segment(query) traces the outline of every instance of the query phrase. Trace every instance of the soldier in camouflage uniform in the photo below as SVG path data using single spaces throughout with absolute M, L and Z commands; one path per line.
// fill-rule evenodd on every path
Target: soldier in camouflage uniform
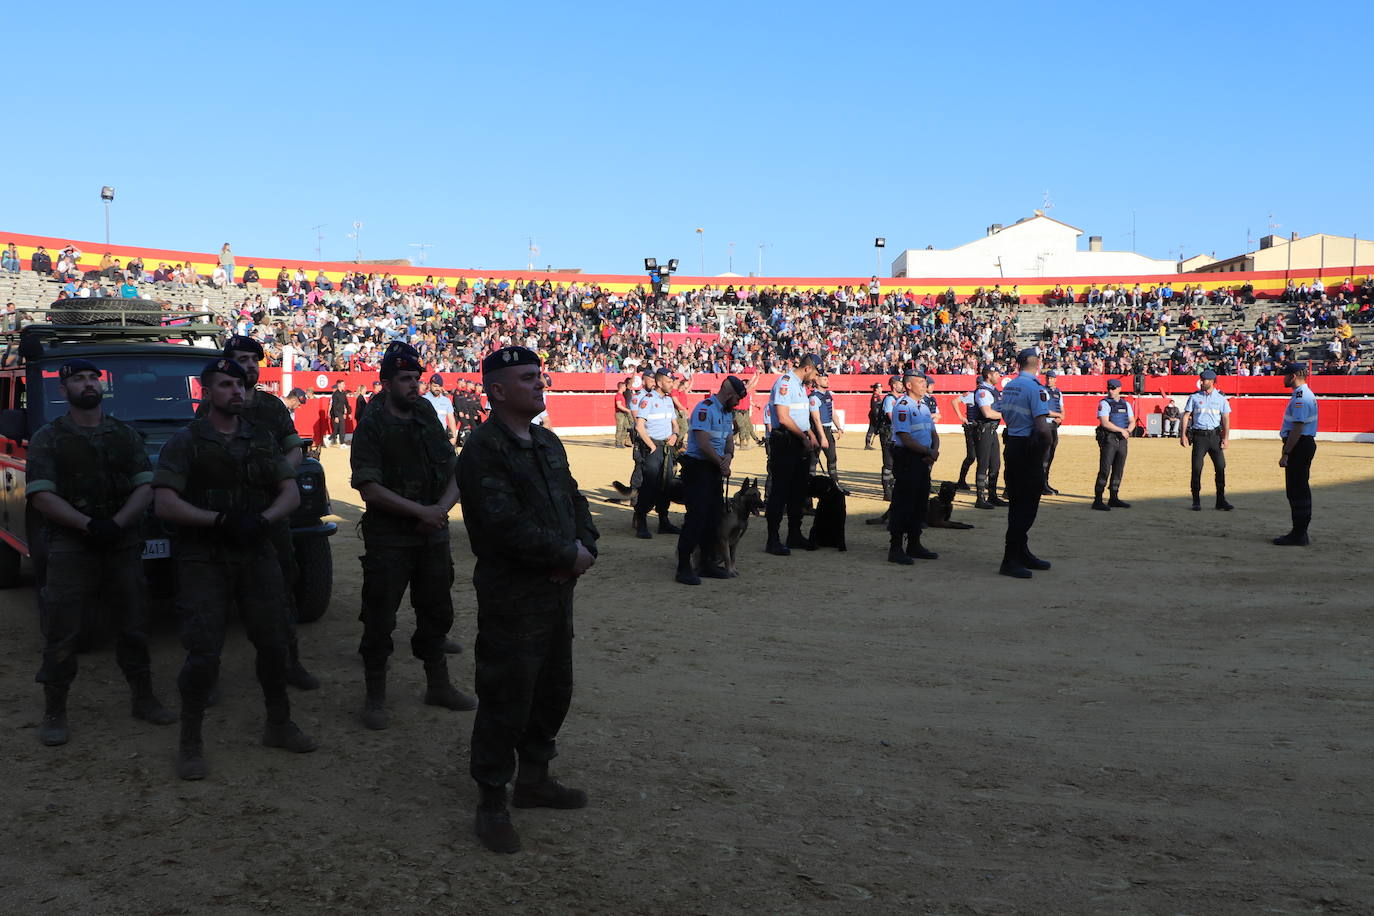
M 477 560 L 473 577 L 478 605 L 478 634 L 475 653 L 479 706 L 472 736 L 470 772 L 481 790 L 475 830 L 488 850 L 510 853 L 521 847 L 507 810 L 506 786 L 520 764 L 511 801 L 517 807 L 582 808 L 588 801 L 584 791 L 564 787 L 549 776 L 549 762 L 556 754 L 556 737 L 569 708 L 572 691 L 573 596 L 576 579 L 595 563 L 597 533 L 586 501 L 571 474 L 563 445 L 554 433 L 530 423 L 544 408 L 539 356 L 523 347 L 506 347 L 483 360 L 483 379 L 492 407 L 491 417 L 471 435 L 458 464 L 464 519 Z
M 387 663 L 392 653 L 397 611 L 408 586 L 417 626 L 411 638 L 412 653 L 423 662 L 427 681 L 424 703 L 454 710 L 471 710 L 477 701 L 456 689 L 449 680 L 444 644 L 454 618 L 451 593 L 453 574 L 448 515 L 458 498 L 454 449 L 431 403 L 420 395 L 421 364 L 418 353 L 406 343 L 392 342 L 380 364 L 383 393 L 370 404 L 354 434 L 351 454 L 352 486 L 360 491 L 366 506 L 361 526 L 365 548 L 360 620 L 365 627 L 358 651 L 364 660 L 366 692 L 362 717 L 365 727 L 380 730 L 390 725 L 385 705 Z
M 142 437 L 133 427 L 103 413 L 101 370 L 88 360 L 75 359 L 59 367 L 60 389 L 70 404 L 70 412 L 40 428 L 31 439 L 27 455 L 27 497 L 47 521 L 37 536 L 46 539 L 48 561 L 40 608 L 44 645 L 42 665 L 36 679 L 44 685 L 46 710 L 37 737 L 47 746 L 66 744 L 69 736 L 66 714 L 67 695 L 78 669 L 75 647 L 85 609 L 108 603 L 117 616 L 116 660 L 132 689 L 132 715 L 162 726 L 176 721 L 176 716 L 165 709 L 152 692 L 149 653 L 142 630 L 146 615 L 146 595 L 141 559 L 140 519 L 151 499 L 152 470 Z
M 181 779 L 202 779 L 206 776 L 201 729 L 207 698 L 217 680 L 227 618 L 236 602 L 248 637 L 257 651 L 256 671 L 265 699 L 267 721 L 262 744 L 301 753 L 313 751 L 317 745 L 291 721 L 286 685 L 288 624 L 281 568 L 269 537 L 271 526 L 288 517 L 300 503 L 294 472 L 284 459 L 273 433 L 240 417 L 247 397 L 247 374 L 238 363 L 221 357 L 206 366 L 201 375 L 203 398 L 211 404 L 210 412 L 177 432 L 162 449 L 153 482 L 157 516 L 176 527 L 174 546 L 178 575 L 177 607 L 187 656 L 178 681 L 182 699 L 181 728 L 177 773 Z
M 271 393 L 258 390 L 259 365 L 265 353 L 257 340 L 237 334 L 228 340 L 222 355 L 238 364 L 245 370 L 247 393 L 241 416 L 256 427 L 269 431 L 276 440 L 285 459 L 293 471 L 299 467 L 304 457 L 303 442 L 296 429 L 290 407 Z M 304 667 L 299 658 L 296 618 L 295 586 L 299 575 L 290 529 L 289 517 L 272 523 L 269 533 L 279 564 L 283 580 L 288 626 L 288 656 L 287 683 L 301 690 L 319 689 L 320 681 Z M 208 401 L 202 401 L 195 416 L 204 418 L 210 410 Z

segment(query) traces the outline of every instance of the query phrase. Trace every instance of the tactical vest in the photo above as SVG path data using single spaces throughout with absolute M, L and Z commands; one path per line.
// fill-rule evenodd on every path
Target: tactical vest
M 818 400 L 818 414 L 822 425 L 827 426 L 833 425 L 833 394 L 828 390 L 817 392 L 816 396 Z
M 403 498 L 425 505 L 436 504 L 448 484 L 452 471 L 453 447 L 444 430 L 436 421 L 418 425 L 419 442 L 416 437 L 417 427 L 414 422 L 388 422 L 379 420 L 382 485 Z M 385 405 L 378 405 L 378 410 L 385 411 Z
M 1101 402 L 1107 406 L 1109 410 L 1107 421 L 1126 431 L 1130 431 L 1129 414 L 1129 406 L 1124 398 L 1114 400 L 1104 397 Z
M 213 439 L 200 434 L 202 430 L 214 431 L 208 419 L 195 419 L 189 424 L 188 469 L 186 489 L 183 498 L 192 505 L 218 512 L 242 511 L 260 514 L 274 501 L 279 481 L 276 471 L 282 455 L 270 431 L 262 427 L 252 427 L 252 437 L 245 440 L 235 436 L 226 444 L 216 433 Z M 247 453 L 237 457 L 230 446 L 246 441 Z
M 988 391 L 992 398 L 991 409 L 1000 413 L 1002 409 L 1002 392 L 985 381 L 979 381 L 977 389 Z M 973 422 L 997 425 L 1001 421 L 996 418 L 990 419 L 982 415 L 981 407 L 978 403 L 975 390 L 970 418 Z
M 94 518 L 110 519 L 123 507 L 133 489 L 131 463 L 121 447 L 142 447 L 140 438 L 134 430 L 116 419 L 107 418 L 116 425 L 117 434 L 99 436 L 106 447 L 97 450 L 93 437 L 81 434 L 67 416 L 53 422 L 57 493 L 75 508 Z

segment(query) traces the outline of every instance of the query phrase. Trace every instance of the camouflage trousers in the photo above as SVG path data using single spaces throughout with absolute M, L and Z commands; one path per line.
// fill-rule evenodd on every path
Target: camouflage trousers
M 44 642 L 41 666 L 36 678 L 39 683 L 56 686 L 69 686 L 75 678 L 78 668 L 76 648 L 81 632 L 83 616 L 91 606 L 111 611 L 116 629 L 115 657 L 118 665 L 128 679 L 147 676 L 151 665 L 144 630 L 146 620 L 147 599 L 142 567 L 140 543 L 132 546 L 107 550 L 50 544 L 46 578 L 40 603 L 40 621 Z
M 451 591 L 454 575 L 450 541 L 445 539 L 420 546 L 368 546 L 360 560 L 363 570 L 360 618 L 365 629 L 358 650 L 368 670 L 383 669 L 394 650 L 393 633 L 397 624 L 397 613 L 407 586 L 416 618 L 416 627 L 411 638 L 411 649 L 415 657 L 428 663 L 444 657 L 444 644 L 454 619 Z

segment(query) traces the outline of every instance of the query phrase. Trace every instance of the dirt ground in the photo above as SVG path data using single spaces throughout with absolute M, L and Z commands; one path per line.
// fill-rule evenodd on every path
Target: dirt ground
M 1369 548 L 1365 527 L 1374 505 L 1374 445 L 1320 443 L 1315 465 L 1316 513 L 1311 549 L 1276 549 L 1267 539 L 1288 529 L 1276 440 L 1235 442 L 1230 451 L 1233 513 L 1187 511 L 1187 453 L 1173 441 L 1133 441 L 1123 494 L 1135 507 L 1104 514 L 1088 510 L 1097 452 L 1091 438 L 1066 439 L 1031 544 L 1056 566 L 1026 582 L 996 576 L 1005 511 L 974 511 L 963 494 L 957 516 L 977 529 L 927 535 L 940 560 L 907 568 L 885 563 L 885 535 L 862 521 L 876 514 L 878 455 L 853 434 L 841 443 L 842 474 L 850 487 L 849 551 L 764 555 L 762 519 L 745 535 L 740 579 L 688 588 L 673 583 L 673 539 L 636 540 L 609 484 L 629 475 L 629 453 L 604 439 L 569 442 L 574 469 L 602 528 L 601 560 L 578 587 L 575 696 L 555 770 L 594 799 L 583 812 L 515 811 L 526 850 L 510 858 L 483 853 L 471 833 L 475 789 L 466 772 L 471 715 L 423 706 L 420 663 L 397 653 L 389 732 L 360 727 L 358 500 L 347 484 L 346 451 L 325 453 L 340 530 L 333 605 L 321 622 L 301 628 L 304 654 L 324 689 L 294 696 L 296 718 L 323 746 L 304 758 L 258 746 L 261 705 L 241 631 L 226 645 L 222 704 L 206 718 L 210 779 L 189 785 L 173 779 L 175 730 L 134 721 L 109 648 L 86 655 L 71 699 L 72 743 L 57 749 L 39 747 L 38 626 L 31 587 L 0 595 L 0 715 L 5 841 L 0 849 L 0 905 L 6 912 L 193 913 L 686 913 L 1217 914 L 1374 912 Z M 475 625 L 467 536 L 455 522 L 457 638 L 470 644 Z M 164 623 L 153 635 L 156 683 L 170 706 L 180 657 L 174 631 Z M 955 475 L 962 443 L 948 442 L 935 478 Z M 736 474 L 760 471 L 762 450 L 740 453 Z M 471 658 L 454 658 L 455 677 L 471 683 Z

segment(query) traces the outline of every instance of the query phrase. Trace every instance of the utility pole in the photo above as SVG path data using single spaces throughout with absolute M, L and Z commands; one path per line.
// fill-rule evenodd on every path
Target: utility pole
M 414 247 L 419 249 L 418 262 L 418 266 L 423 266 L 426 262 L 427 248 L 434 247 L 433 243 L 420 242 L 418 243 L 410 243 L 410 247 Z
M 316 248 L 317 260 L 322 260 L 322 230 L 326 225 L 325 223 L 310 227 L 311 231 L 315 233 L 316 237 Z

